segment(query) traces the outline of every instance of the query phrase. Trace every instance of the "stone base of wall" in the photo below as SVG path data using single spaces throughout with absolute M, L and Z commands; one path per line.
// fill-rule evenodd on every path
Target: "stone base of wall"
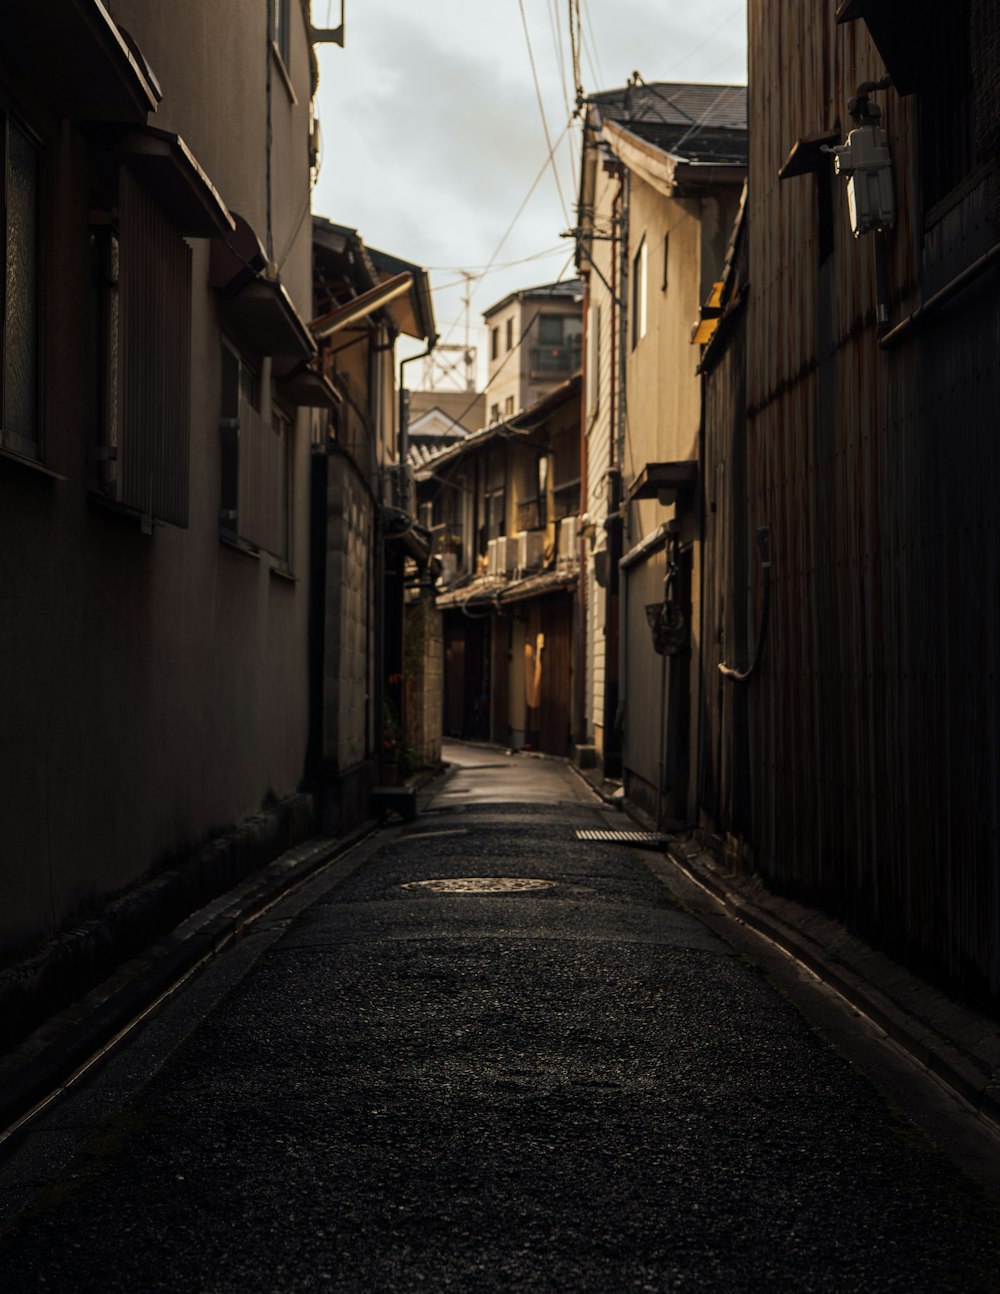
M 107 903 L 102 910 L 70 927 L 23 958 L 0 969 L 0 1053 L 17 1044 L 46 1019 L 84 996 L 118 967 L 178 925 L 186 917 L 316 832 L 314 798 L 299 793 L 284 799 L 207 844 L 194 855 L 182 859 Z
M 342 838 L 372 818 L 370 799 L 372 790 L 379 780 L 375 760 L 367 760 L 345 771 L 323 773 L 317 794 L 319 831 L 323 835 L 335 838 Z

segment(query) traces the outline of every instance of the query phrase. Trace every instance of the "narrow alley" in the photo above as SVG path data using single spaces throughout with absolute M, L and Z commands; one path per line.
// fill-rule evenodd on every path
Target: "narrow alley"
M 988 1196 L 952 1166 L 772 984 L 768 973 L 689 912 L 670 883 L 662 851 L 577 838 L 577 833 L 632 825 L 598 800 L 565 762 L 453 743 L 449 774 L 429 786 L 416 822 L 392 823 L 275 906 L 64 1097 L 7 1143 L 0 1173 L 0 1287 L 5 1291 L 178 1292 L 492 1290 L 924 1291 L 965 1293 L 998 1289 L 1000 1215 Z

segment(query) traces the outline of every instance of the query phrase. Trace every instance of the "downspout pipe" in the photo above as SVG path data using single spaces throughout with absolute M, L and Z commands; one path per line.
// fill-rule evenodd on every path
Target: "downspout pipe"
M 438 338 L 435 333 L 424 350 L 401 360 L 399 364 L 399 397 L 398 455 L 400 478 L 400 504 L 403 511 L 408 511 L 409 495 L 409 478 L 407 468 L 407 462 L 409 446 L 409 411 L 408 392 L 405 387 L 405 366 L 410 363 L 428 357 L 434 350 Z
M 756 648 L 752 662 L 746 670 L 740 671 L 723 663 L 719 663 L 718 671 L 726 680 L 739 684 L 748 684 L 760 665 L 766 640 L 769 616 L 771 574 L 770 528 L 762 527 L 757 530 L 756 539 L 763 575 L 763 586 L 760 625 L 758 632 Z

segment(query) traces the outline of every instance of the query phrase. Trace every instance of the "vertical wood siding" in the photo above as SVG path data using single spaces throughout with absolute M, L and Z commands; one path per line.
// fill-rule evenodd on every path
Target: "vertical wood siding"
M 807 7 L 790 0 L 752 0 L 749 6 L 751 151 L 747 398 L 748 532 L 771 526 L 774 557 L 770 637 L 761 673 L 750 689 L 754 851 L 773 884 L 824 906 L 923 969 L 982 993 L 1000 993 L 1000 911 L 997 849 L 1000 706 L 998 507 L 1000 497 L 997 272 L 993 271 L 907 341 L 887 352 L 880 350 L 875 330 L 871 240 L 851 238 L 842 183 L 833 181 L 834 251 L 821 265 L 815 176 L 779 181 L 776 173 L 794 140 L 847 122 L 846 102 L 858 83 L 885 71 L 862 21 L 836 27 L 834 0 Z M 899 221 L 888 241 L 892 314 L 897 320 L 969 262 L 996 236 L 988 220 L 996 195 L 984 178 L 926 233 L 917 192 L 916 99 L 880 93 L 895 172 Z M 759 594 L 759 571 L 751 558 L 751 608 Z

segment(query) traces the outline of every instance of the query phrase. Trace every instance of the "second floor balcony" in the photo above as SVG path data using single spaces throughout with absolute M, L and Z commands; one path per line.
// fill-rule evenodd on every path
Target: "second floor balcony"
M 531 346 L 529 353 L 529 367 L 532 375 L 543 376 L 570 377 L 581 367 L 581 348 L 579 335 L 567 343 Z

